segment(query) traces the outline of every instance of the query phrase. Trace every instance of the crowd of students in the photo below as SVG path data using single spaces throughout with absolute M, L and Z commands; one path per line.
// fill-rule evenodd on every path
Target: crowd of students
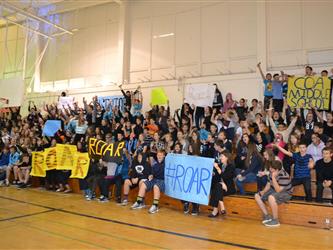
M 124 206 L 128 204 L 128 196 L 131 189 L 139 187 L 136 201 L 130 208 L 137 209 L 145 207 L 145 194 L 152 190 L 154 194 L 153 204 L 149 210 L 150 214 L 158 212 L 160 195 L 164 190 L 164 159 L 167 153 L 184 154 L 215 158 L 210 197 L 210 205 L 213 209 L 210 217 L 227 214 L 222 197 L 236 193 L 245 194 L 244 183 L 257 183 L 258 191 L 254 197 L 263 213 L 263 223 L 267 226 L 279 226 L 277 205 L 288 201 L 292 198 L 293 186 L 303 185 L 307 201 L 312 201 L 311 170 L 316 171 L 316 202 L 323 202 L 323 189 L 330 188 L 333 192 L 333 169 L 332 154 L 333 116 L 331 111 L 320 111 L 315 108 L 309 109 L 293 109 L 288 106 L 284 94 L 287 78 L 287 74 L 263 74 L 259 62 L 258 67 L 265 85 L 264 102 L 253 99 L 250 104 L 243 98 L 238 101 L 234 100 L 231 93 L 227 93 L 224 101 L 217 85 L 213 107 L 197 107 L 185 103 L 172 114 L 168 106 L 153 106 L 147 111 L 142 111 L 142 96 L 140 88 L 133 92 L 121 90 L 125 98 L 125 106 L 124 111 L 110 103 L 103 107 L 95 96 L 89 104 L 84 98 L 84 107 L 79 107 L 77 103 L 72 107 L 59 107 L 55 104 L 47 104 L 39 109 L 30 101 L 28 117 L 21 117 L 19 108 L 11 108 L 10 113 L 0 113 L 1 140 L 0 169 L 0 181 L 2 186 L 10 185 L 11 172 L 13 172 L 12 184 L 24 189 L 29 183 L 29 173 L 31 166 L 31 151 L 42 151 L 59 143 L 76 145 L 79 152 L 87 152 L 88 139 L 93 137 L 111 143 L 115 141 L 126 141 L 126 147 L 122 153 L 122 163 L 104 162 L 98 159 L 91 159 L 88 176 L 79 182 L 87 200 L 96 199 L 95 191 L 98 185 L 102 194 L 97 200 L 105 203 L 111 197 L 109 185 L 115 185 L 115 201 Z M 70 170 L 48 170 L 45 178 L 40 179 L 46 189 L 61 192 L 72 192 L 68 181 Z M 46 137 L 41 134 L 46 120 L 61 120 L 62 128 L 52 137 Z M 199 204 L 192 204 L 192 214 L 196 216 L 199 212 Z M 185 213 L 189 213 L 191 203 L 182 201 Z M 313 74 L 311 66 L 307 66 L 304 73 L 309 76 Z M 272 210 L 272 216 L 269 215 L 265 205 L 266 200 Z M 329 75 L 326 70 L 322 75 Z

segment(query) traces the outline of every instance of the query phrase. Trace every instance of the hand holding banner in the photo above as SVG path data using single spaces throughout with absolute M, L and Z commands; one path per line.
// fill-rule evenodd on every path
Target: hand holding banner
M 195 156 L 184 155 L 180 154 L 167 154 L 165 162 L 165 194 L 172 197 L 183 200 L 200 204 L 208 205 L 210 192 L 213 168 L 214 159 Z

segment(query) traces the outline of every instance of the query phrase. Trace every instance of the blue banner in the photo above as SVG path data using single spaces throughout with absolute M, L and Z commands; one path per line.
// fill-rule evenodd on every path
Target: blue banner
M 61 121 L 59 120 L 47 120 L 44 126 L 43 131 L 43 135 L 46 136 L 50 136 L 50 137 L 54 136 L 57 131 L 61 128 Z
M 208 158 L 178 154 L 167 154 L 165 162 L 165 194 L 171 197 L 186 201 L 192 202 L 200 204 L 208 205 L 210 192 L 213 168 L 214 160 L 213 158 Z
M 107 105 L 111 102 L 112 107 L 117 106 L 120 110 L 120 111 L 124 112 L 125 104 L 125 98 L 121 95 L 119 96 L 100 96 L 98 97 L 98 101 L 103 108 L 106 109 Z

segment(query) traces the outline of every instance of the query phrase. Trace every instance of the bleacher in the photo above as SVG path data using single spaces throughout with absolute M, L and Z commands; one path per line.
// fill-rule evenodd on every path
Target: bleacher
M 333 207 L 324 203 L 323 204 L 306 202 L 299 200 L 304 198 L 303 186 L 298 186 L 294 188 L 293 197 L 297 198 L 286 204 L 279 205 L 279 215 L 281 223 L 286 224 L 319 228 L 326 228 L 328 223 L 333 223 Z M 227 211 L 227 216 L 256 220 L 261 221 L 261 213 L 255 202 L 253 195 L 257 190 L 255 183 L 245 185 L 245 190 L 249 195 L 244 196 L 236 195 L 225 197 L 224 201 Z M 161 208 L 166 207 L 182 211 L 182 205 L 180 201 L 162 194 L 160 201 Z M 79 181 L 76 179 L 69 179 L 69 183 L 74 193 L 82 193 L 79 188 Z M 129 200 L 134 202 L 139 189 L 133 189 L 130 193 Z M 207 214 L 211 212 L 211 208 L 209 206 L 201 205 L 199 211 Z M 324 198 L 330 201 L 332 195 L 329 189 L 324 189 Z M 146 195 L 146 204 L 152 204 L 152 191 Z M 32 179 L 33 187 L 39 187 L 39 179 L 34 177 Z M 315 198 L 315 183 L 313 183 L 313 198 Z M 97 194 L 99 194 L 99 190 L 97 190 Z M 113 185 L 109 188 L 112 189 Z

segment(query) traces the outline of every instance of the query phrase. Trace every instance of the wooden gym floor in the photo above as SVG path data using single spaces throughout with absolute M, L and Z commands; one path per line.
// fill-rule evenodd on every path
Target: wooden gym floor
M 209 219 L 206 213 L 196 217 L 189 215 L 185 215 L 180 211 L 162 207 L 159 213 L 152 215 L 148 214 L 147 209 L 133 211 L 126 207 L 122 207 L 113 202 L 105 203 L 99 203 L 95 201 L 86 202 L 80 194 L 61 194 L 35 189 L 19 190 L 13 187 L 6 188 L 2 187 L 0 191 L 0 249 L 331 249 L 333 242 L 333 231 L 286 225 L 282 225 L 278 228 L 265 228 L 260 221 L 234 218 Z

